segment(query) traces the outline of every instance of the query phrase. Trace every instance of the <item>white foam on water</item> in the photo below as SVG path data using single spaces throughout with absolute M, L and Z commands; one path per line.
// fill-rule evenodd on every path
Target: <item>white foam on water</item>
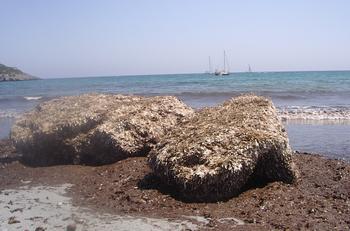
M 307 120 L 316 120 L 321 121 L 325 120 L 330 121 L 340 121 L 338 122 L 346 121 L 350 121 L 350 107 L 339 107 L 321 106 L 315 107 L 317 106 L 288 106 L 286 107 L 282 107 L 278 108 L 278 114 L 282 120 L 300 120 L 298 121 Z
M 18 118 L 21 114 L 21 113 L 14 109 L 1 110 L 0 108 L 0 119 L 3 118 Z
M 27 100 L 38 100 L 42 98 L 41 96 L 29 96 L 27 97 L 23 97 Z

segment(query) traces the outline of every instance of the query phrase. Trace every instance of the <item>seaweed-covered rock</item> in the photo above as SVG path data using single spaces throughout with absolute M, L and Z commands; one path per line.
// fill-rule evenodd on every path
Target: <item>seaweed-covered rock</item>
M 258 184 L 273 181 L 283 181 L 290 184 L 297 178 L 297 172 L 291 158 L 292 153 L 285 130 L 277 116 L 276 111 L 271 101 L 265 98 L 252 95 L 244 95 L 230 100 L 218 107 L 202 109 L 193 116 L 183 121 L 174 129 L 166 135 L 150 153 L 149 158 L 149 163 L 154 172 L 161 180 L 175 188 L 181 197 L 188 200 L 197 201 L 215 201 L 227 199 L 238 194 L 249 184 Z
M 111 163 L 130 156 L 139 156 L 148 154 L 151 148 L 165 132 L 185 116 L 192 114 L 192 110 L 176 98 L 171 96 L 157 97 L 147 97 L 95 94 L 87 94 L 79 96 L 64 97 L 52 100 L 39 105 L 32 111 L 23 115 L 14 125 L 11 132 L 11 137 L 18 151 L 23 154 L 23 160 L 29 164 L 38 165 L 67 164 L 90 164 L 94 165 Z

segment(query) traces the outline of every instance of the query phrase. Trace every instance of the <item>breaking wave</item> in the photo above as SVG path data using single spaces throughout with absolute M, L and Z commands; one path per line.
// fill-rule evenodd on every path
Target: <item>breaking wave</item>
M 277 108 L 279 115 L 282 120 L 350 120 L 350 107 L 342 106 L 287 106 L 283 107 L 279 107 Z
M 6 96 L 1 97 L 0 95 L 0 107 L 1 109 L 1 104 L 9 104 L 7 103 L 16 104 L 21 104 L 31 102 L 40 101 L 40 102 L 49 100 L 55 97 L 41 96 L 14 96 L 10 97 Z
M 14 109 L 9 109 L 4 111 L 2 110 L 0 110 L 0 119 L 5 119 L 18 118 L 21 114 L 22 113 Z
M 43 98 L 40 96 L 29 96 L 27 97 L 23 97 L 27 100 L 39 100 Z

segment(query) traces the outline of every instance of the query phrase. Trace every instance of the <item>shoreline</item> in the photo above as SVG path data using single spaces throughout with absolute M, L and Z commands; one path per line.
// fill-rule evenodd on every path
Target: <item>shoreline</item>
M 350 137 L 350 119 L 348 120 L 292 120 L 282 121 L 285 128 L 286 128 L 289 138 L 290 143 L 293 149 L 303 152 L 308 152 L 317 153 L 327 157 L 350 161 L 350 148 L 347 137 Z M 13 119 L 0 119 L 0 139 L 8 139 L 8 134 L 12 125 L 15 120 Z
M 167 221 L 184 220 L 184 216 L 193 216 L 203 220 L 194 222 L 200 230 L 212 229 L 229 230 L 233 228 L 245 230 L 292 229 L 347 229 L 350 225 L 350 164 L 343 161 L 326 158 L 315 154 L 299 153 L 295 154 L 293 158 L 301 173 L 300 181 L 296 184 L 289 185 L 278 182 L 270 183 L 263 187 L 249 189 L 238 196 L 224 202 L 212 203 L 185 203 L 172 194 L 170 189 L 158 183 L 151 174 L 145 157 L 133 157 L 109 165 L 97 166 L 64 165 L 34 168 L 26 166 L 17 161 L 19 157 L 14 149 L 8 141 L 2 139 L 0 147 L 0 191 L 11 189 L 19 189 L 22 185 L 33 189 L 37 186 L 59 186 L 63 184 L 72 184 L 67 194 L 71 199 L 74 206 L 91 209 L 99 214 L 106 213 L 117 216 L 147 217 L 157 219 L 169 219 Z

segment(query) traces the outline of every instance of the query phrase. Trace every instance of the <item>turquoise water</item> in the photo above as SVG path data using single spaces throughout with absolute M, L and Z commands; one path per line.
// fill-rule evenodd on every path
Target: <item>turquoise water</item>
M 317 141 L 329 137 L 336 137 L 338 132 L 342 137 L 350 137 L 350 124 L 346 121 L 350 119 L 350 71 L 330 71 L 326 72 L 277 72 L 255 73 L 234 73 L 229 76 L 219 77 L 207 74 L 150 75 L 146 76 L 125 76 L 54 79 L 45 79 L 36 81 L 0 82 L 0 138 L 7 135 L 13 119 L 25 111 L 32 109 L 37 104 L 46 100 L 60 96 L 75 95 L 92 92 L 112 93 L 146 95 L 175 95 L 191 106 L 197 108 L 215 105 L 231 97 L 244 93 L 253 93 L 271 98 L 279 110 L 291 112 L 294 116 L 296 114 L 307 120 L 309 117 L 313 119 L 333 119 L 341 114 L 342 122 L 323 125 L 307 124 L 300 126 L 296 123 L 288 125 L 289 135 L 294 148 L 306 151 L 312 151 L 343 158 L 350 156 L 350 152 L 348 139 L 336 140 L 337 147 L 330 142 L 316 143 L 314 137 L 318 137 Z M 328 136 L 330 131 L 335 136 Z
M 211 103 L 215 103 L 234 95 L 252 92 L 267 96 L 272 97 L 277 105 L 289 105 L 293 103 L 296 105 L 311 105 L 315 106 L 330 105 L 341 105 L 349 106 L 350 92 L 350 71 L 340 71 L 338 72 L 285 72 L 263 73 L 235 73 L 229 76 L 219 77 L 207 74 L 158 75 L 138 76 L 101 77 L 81 78 L 53 79 L 47 79 L 36 81 L 14 82 L 4 82 L 0 84 L 0 107 L 7 108 L 8 101 L 19 101 L 25 99 L 22 97 L 40 96 L 44 98 L 66 95 L 74 95 L 89 92 L 120 93 L 125 94 L 156 95 L 175 95 L 188 101 L 195 107 Z M 205 103 L 202 99 L 206 99 Z

